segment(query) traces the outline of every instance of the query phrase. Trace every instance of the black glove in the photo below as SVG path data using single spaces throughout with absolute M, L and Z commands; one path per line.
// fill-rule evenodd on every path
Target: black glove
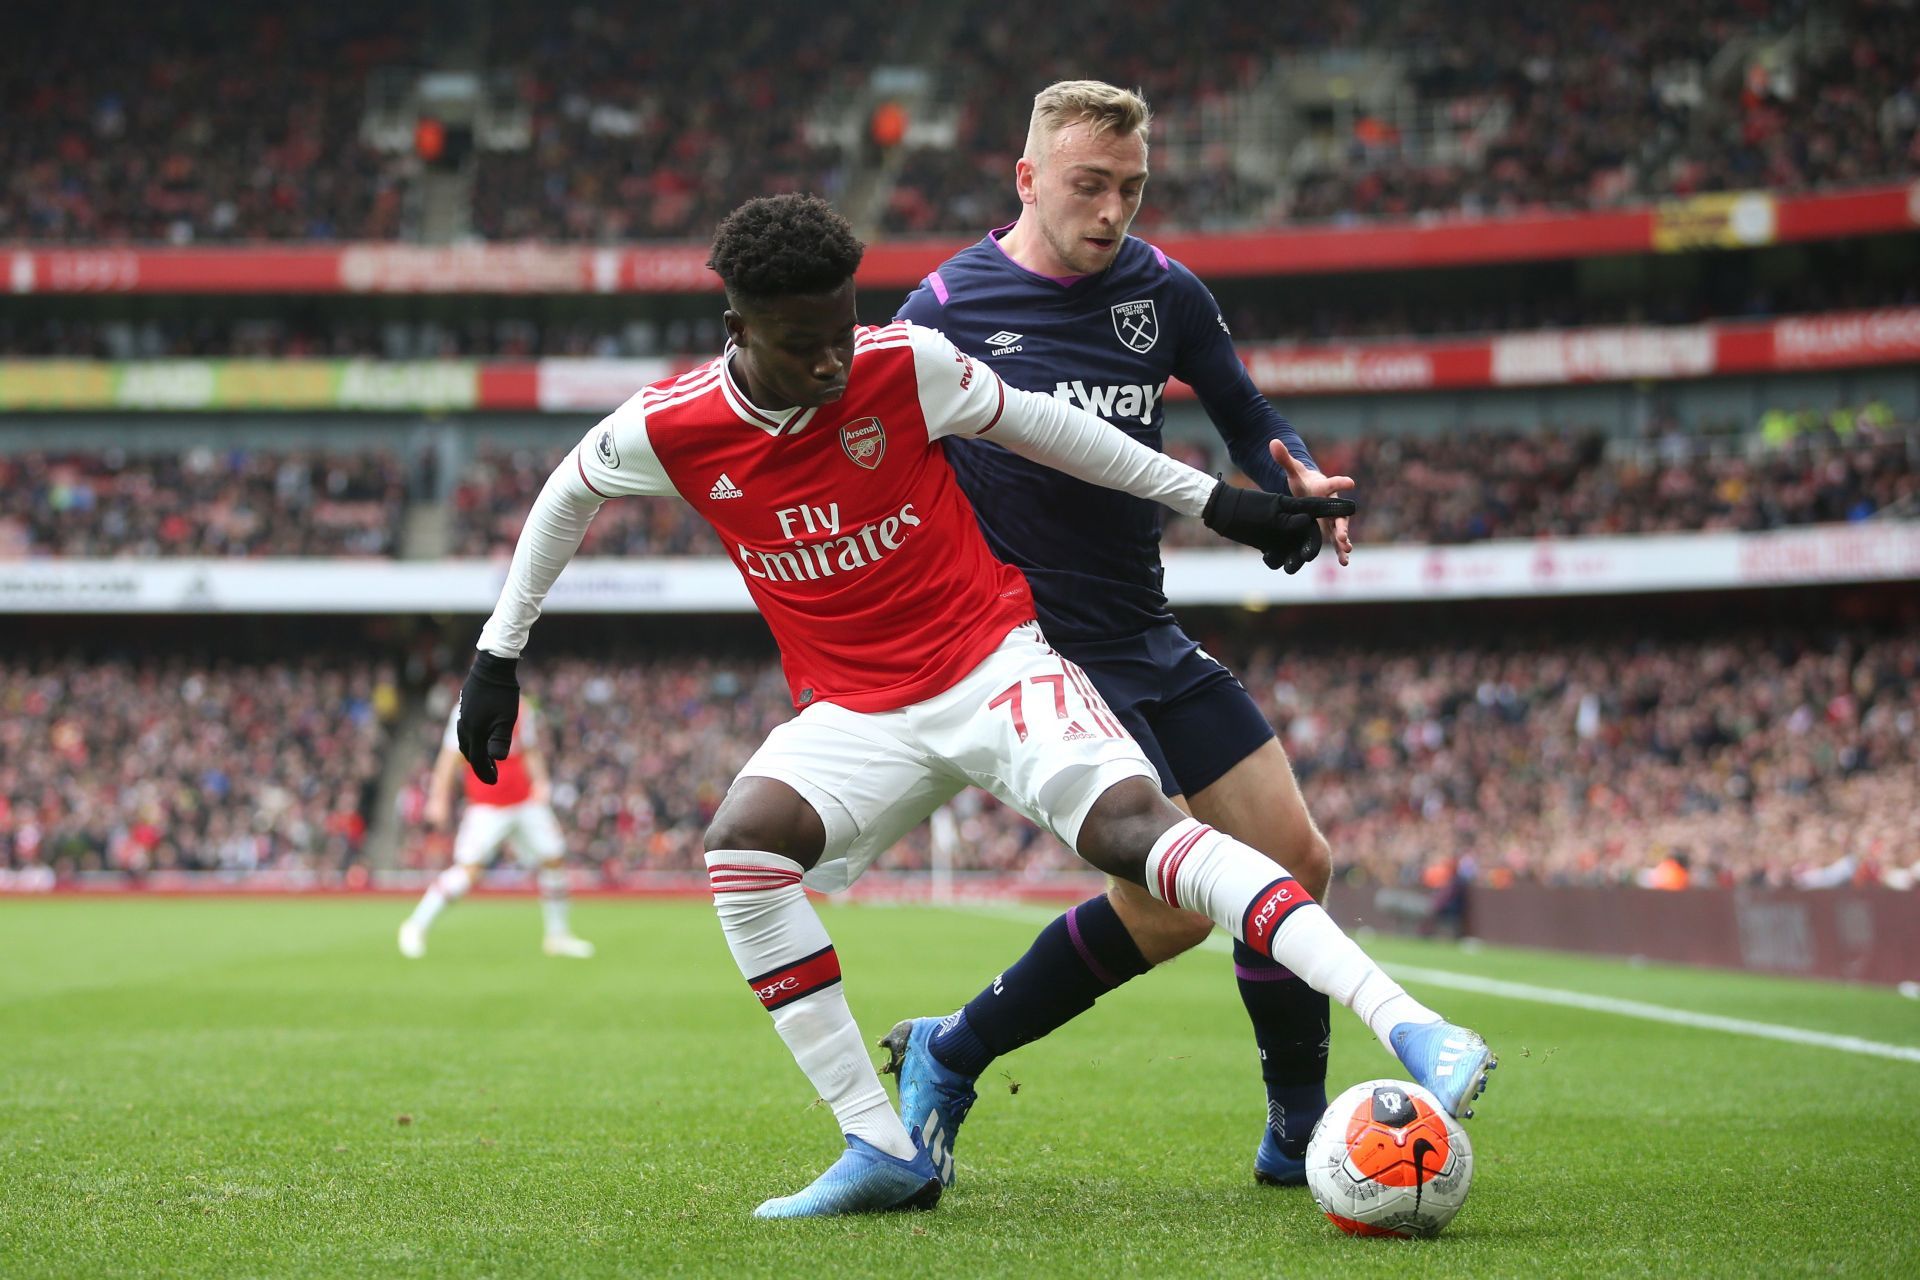
M 518 660 L 479 651 L 461 690 L 455 739 L 461 752 L 480 781 L 491 784 L 498 780 L 496 761 L 505 759 L 510 752 L 520 693 L 515 672 Z
M 1317 556 L 1323 544 L 1318 519 L 1351 516 L 1357 509 L 1352 499 L 1329 497 L 1302 498 L 1234 487 L 1223 481 L 1217 484 L 1201 516 L 1206 526 L 1221 536 L 1260 549 L 1266 566 L 1292 574 Z

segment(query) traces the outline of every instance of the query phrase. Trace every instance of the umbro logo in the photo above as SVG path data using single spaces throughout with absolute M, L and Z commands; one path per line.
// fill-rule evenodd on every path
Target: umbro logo
M 744 494 L 742 490 L 732 482 L 729 476 L 723 472 L 713 485 L 709 493 L 709 500 L 714 501 L 743 498 Z
M 1019 342 L 1024 335 L 1006 330 L 1002 330 L 988 336 L 985 340 L 989 347 L 987 355 L 994 356 L 1018 353 L 1023 349 Z

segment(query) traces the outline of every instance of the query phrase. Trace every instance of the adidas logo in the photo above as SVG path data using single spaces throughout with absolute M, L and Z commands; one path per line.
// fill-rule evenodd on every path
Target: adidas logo
M 949 1144 L 948 1134 L 944 1131 L 938 1112 L 932 1112 L 922 1126 L 921 1131 L 923 1143 L 937 1173 L 945 1184 L 953 1181 L 955 1163 Z
M 1097 736 L 1088 731 L 1077 721 L 1071 721 L 1061 739 L 1065 742 L 1072 742 L 1090 740 Z
M 744 496 L 743 491 L 734 484 L 728 475 L 723 472 L 713 485 L 709 493 L 709 501 L 717 501 L 727 499 L 737 499 Z

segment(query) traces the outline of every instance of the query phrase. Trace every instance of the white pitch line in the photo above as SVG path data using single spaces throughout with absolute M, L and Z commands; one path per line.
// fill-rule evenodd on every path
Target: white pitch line
M 1569 990 L 1508 981 L 1416 966 L 1386 965 L 1395 978 L 1517 1000 L 1583 1009 L 1651 1021 L 1829 1049 L 1842 1052 L 1920 1063 L 1920 1048 L 1777 1024 L 1728 1017 Z M 1030 907 L 974 907 L 972 913 L 1023 918 L 1053 915 Z M 1200 945 L 1209 950 L 1231 952 L 1231 943 L 1217 932 Z
M 1412 966 L 1388 966 L 1396 978 L 1511 999 L 1583 1009 L 1658 1022 L 1825 1048 L 1848 1053 L 1920 1063 L 1920 1048 L 1874 1041 L 1854 1036 L 1814 1031 L 1796 1027 L 1696 1012 L 1616 998 Z

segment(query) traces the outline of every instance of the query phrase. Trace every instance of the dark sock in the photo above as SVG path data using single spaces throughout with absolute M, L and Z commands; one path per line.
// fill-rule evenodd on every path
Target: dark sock
M 1102 894 L 1072 908 L 1041 931 L 1027 952 L 957 1013 L 945 1019 L 929 1045 L 934 1057 L 955 1072 L 977 1077 L 994 1058 L 1048 1034 L 1093 1006 L 1098 997 L 1151 968 L 1107 898 Z
M 1235 975 L 1240 994 L 1254 1028 L 1268 1100 L 1268 1123 L 1287 1156 L 1302 1158 L 1314 1124 L 1326 1107 L 1330 1001 L 1288 970 L 1237 940 L 1234 946 Z

